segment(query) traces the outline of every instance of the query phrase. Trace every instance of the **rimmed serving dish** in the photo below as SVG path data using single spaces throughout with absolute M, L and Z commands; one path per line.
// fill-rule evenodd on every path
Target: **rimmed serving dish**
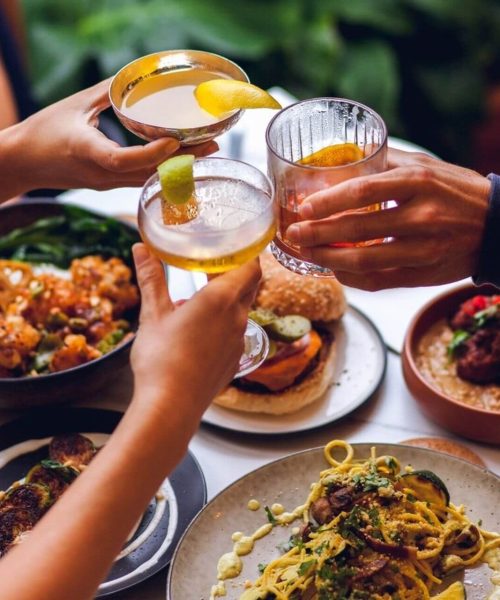
M 412 320 L 406 334 L 402 356 L 402 366 L 404 378 L 410 391 L 426 415 L 441 426 L 457 434 L 475 440 L 496 444 L 500 444 L 500 412 L 466 404 L 449 393 L 443 392 L 425 378 L 418 366 L 416 359 L 419 345 L 423 337 L 435 323 L 441 320 L 450 318 L 464 301 L 481 294 L 489 295 L 498 294 L 498 290 L 492 286 L 481 286 L 465 285 L 447 292 L 432 300 L 422 307 Z
M 34 376 L 8 377 L 0 377 L 0 409 L 21 409 L 32 407 L 93 399 L 99 390 L 123 374 L 129 363 L 130 350 L 135 336 L 131 337 L 102 356 L 79 366 L 56 372 Z M 0 237 L 19 227 L 26 227 L 39 219 L 63 214 L 64 205 L 53 200 L 25 200 L 21 202 L 5 206 L 0 209 Z M 119 221 L 121 227 L 131 234 L 136 241 L 140 241 L 137 229 L 129 223 Z M 138 308 L 129 320 L 134 333 L 138 320 Z M 104 220 L 111 218 L 86 209 L 82 209 L 90 216 Z

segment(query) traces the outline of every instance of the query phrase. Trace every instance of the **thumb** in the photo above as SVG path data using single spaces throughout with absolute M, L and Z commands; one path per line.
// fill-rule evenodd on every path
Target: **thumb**
M 78 93 L 86 96 L 88 100 L 88 112 L 92 117 L 96 117 L 101 112 L 110 106 L 110 100 L 108 91 L 112 78 L 109 78 L 96 84 Z
M 139 287 L 141 292 L 141 302 L 140 321 L 144 322 L 148 320 L 159 320 L 164 314 L 173 311 L 173 305 L 167 288 L 164 269 L 161 261 L 151 254 L 144 244 L 139 243 L 134 245 L 132 249 Z

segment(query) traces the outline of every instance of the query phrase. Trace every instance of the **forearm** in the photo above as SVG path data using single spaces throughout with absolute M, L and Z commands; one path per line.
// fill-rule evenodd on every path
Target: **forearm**
M 54 600 L 66 600 L 70 591 L 72 600 L 81 600 L 93 597 L 95 590 L 106 574 L 130 531 L 165 477 L 182 458 L 197 422 L 189 413 L 189 402 L 179 404 L 177 397 L 172 396 L 169 402 L 156 403 L 163 408 L 157 411 L 145 410 L 144 399 L 139 403 L 133 402 L 113 436 L 87 469 L 34 529 L 27 540 L 9 553 L 0 563 L 0 577 L 3 600 L 35 600 L 39 598 L 50 598 Z M 26 564 L 32 565 L 26 578 Z
M 20 123 L 7 128 L 0 131 L 0 203 L 22 194 L 37 187 L 31 183 L 30 166 L 26 160 L 26 145 L 29 144 L 29 139 L 25 139 L 24 125 Z

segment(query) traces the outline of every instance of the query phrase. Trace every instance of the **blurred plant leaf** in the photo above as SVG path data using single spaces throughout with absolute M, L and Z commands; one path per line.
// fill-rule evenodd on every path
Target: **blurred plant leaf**
M 377 110 L 386 121 L 391 124 L 397 123 L 397 104 L 399 93 L 398 62 L 396 57 L 389 44 L 376 40 L 346 43 L 341 61 L 342 67 L 338 74 L 337 85 L 340 95 L 360 101 Z
M 318 16 L 308 23 L 304 22 L 301 28 L 299 44 L 296 39 L 290 39 L 286 51 L 292 68 L 297 80 L 307 89 L 315 89 L 317 96 L 328 93 L 337 76 L 337 69 L 338 59 L 342 51 L 343 43 L 330 16 L 324 14 Z
M 415 73 L 422 88 L 432 104 L 442 115 L 450 118 L 459 115 L 466 113 L 473 116 L 481 105 L 481 100 L 483 96 L 484 83 L 482 74 L 465 61 L 459 63 L 416 68 Z
M 339 19 L 347 23 L 352 24 L 369 26 L 381 31 L 390 33 L 403 34 L 410 32 L 413 28 L 410 14 L 405 9 L 403 3 L 399 0 L 350 0 L 319 0 L 324 10 L 327 9 Z
M 77 42 L 69 29 L 60 27 L 56 28 L 50 28 L 41 23 L 34 26 L 31 33 L 33 48 L 43 48 L 43 52 L 33 52 L 31 66 L 32 70 L 36 75 L 34 88 L 36 96 L 48 100 L 55 101 L 66 95 L 70 94 L 82 86 L 81 66 L 89 54 L 88 49 L 83 45 Z

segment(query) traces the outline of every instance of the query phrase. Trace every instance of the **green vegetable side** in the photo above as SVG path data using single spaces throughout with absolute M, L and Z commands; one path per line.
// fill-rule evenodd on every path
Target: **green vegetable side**
M 0 257 L 15 260 L 37 264 L 45 263 L 52 264 L 60 268 L 68 268 L 73 259 L 89 255 L 100 255 L 104 257 L 121 257 L 128 265 L 132 264 L 131 246 L 140 240 L 139 235 L 133 232 L 115 219 L 95 216 L 80 207 L 64 205 L 63 214 L 40 219 L 26 227 L 18 228 L 0 238 Z

